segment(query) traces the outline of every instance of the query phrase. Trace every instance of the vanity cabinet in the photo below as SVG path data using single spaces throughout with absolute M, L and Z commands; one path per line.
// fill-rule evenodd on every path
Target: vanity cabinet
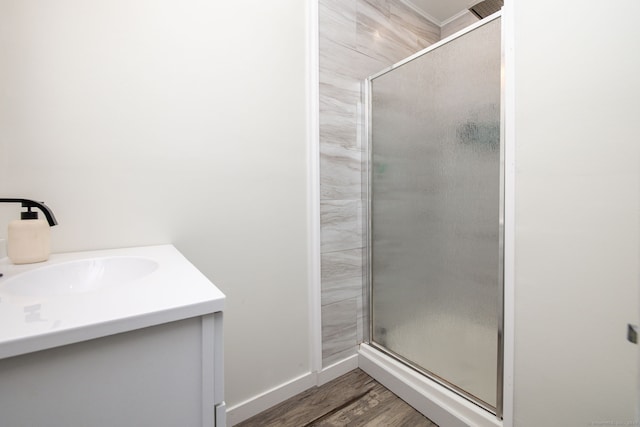
M 142 248 L 136 256 L 148 256 L 158 262 L 158 278 L 151 277 L 142 282 L 136 282 L 111 293 L 93 293 L 35 300 L 10 295 L 8 282 L 0 282 L 0 328 L 0 426 L 55 427 L 146 427 L 207 426 L 225 427 L 223 360 L 223 294 L 170 246 Z M 9 265 L 0 263 L 9 279 L 16 273 Z M 53 263 L 70 257 L 53 257 Z M 159 278 L 168 279 L 166 289 Z M 172 268 L 162 268 L 169 262 Z
M 94 427 L 131 426 L 210 426 L 225 427 L 222 381 L 222 312 L 191 318 L 8 358 L 0 360 L 0 424 L 4 426 L 90 426 Z

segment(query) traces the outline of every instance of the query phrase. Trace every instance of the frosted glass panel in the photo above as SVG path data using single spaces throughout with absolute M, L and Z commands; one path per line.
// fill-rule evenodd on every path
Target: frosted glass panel
M 500 22 L 498 18 L 371 81 L 371 217 L 372 341 L 495 408 L 497 399 L 498 332 L 501 300 L 499 222 L 500 198 Z

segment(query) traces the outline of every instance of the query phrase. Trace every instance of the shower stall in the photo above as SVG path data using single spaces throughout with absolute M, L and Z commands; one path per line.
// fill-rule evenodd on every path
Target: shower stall
M 501 20 L 499 13 L 367 79 L 365 86 L 365 101 L 368 106 L 366 125 L 368 143 L 365 182 L 367 201 L 368 284 L 367 289 L 369 334 L 365 351 L 373 359 L 388 360 L 433 384 L 433 394 L 443 391 L 471 411 L 478 410 L 490 425 L 501 417 L 502 403 L 503 243 L 503 145 L 501 141 Z

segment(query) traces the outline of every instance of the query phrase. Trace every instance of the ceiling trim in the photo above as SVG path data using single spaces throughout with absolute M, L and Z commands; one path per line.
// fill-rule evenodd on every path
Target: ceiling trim
M 444 21 L 440 24 L 441 27 L 448 24 L 465 15 L 469 13 L 472 13 L 467 9 L 466 9 L 452 16 Z
M 402 3 L 417 13 L 421 15 L 426 19 L 436 25 L 440 27 L 444 24 L 442 22 L 425 11 L 412 2 L 408 0 L 400 0 L 401 4 Z

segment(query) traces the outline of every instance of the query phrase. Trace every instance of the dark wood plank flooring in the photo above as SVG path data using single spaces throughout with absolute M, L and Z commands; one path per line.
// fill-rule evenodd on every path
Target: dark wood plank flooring
M 315 387 L 291 398 L 237 425 L 237 427 L 264 427 L 347 426 L 422 427 L 437 427 L 436 425 L 361 370 L 357 369 L 320 387 Z

